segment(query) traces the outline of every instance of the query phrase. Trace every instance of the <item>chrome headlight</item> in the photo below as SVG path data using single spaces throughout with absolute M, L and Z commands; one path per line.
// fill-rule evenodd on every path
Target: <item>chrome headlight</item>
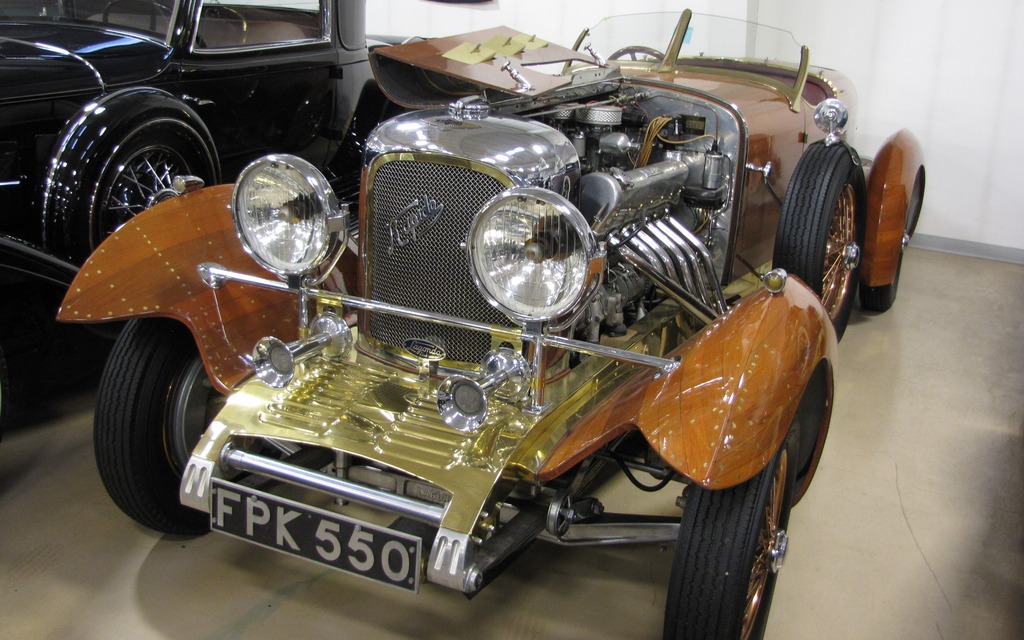
M 269 155 L 253 162 L 242 171 L 235 186 L 232 199 L 233 216 L 236 230 L 245 250 L 265 268 L 280 275 L 297 275 L 307 273 L 321 264 L 329 255 L 338 242 L 344 243 L 345 226 L 336 196 L 324 176 L 309 162 L 291 155 Z
M 469 231 L 467 251 L 474 280 L 485 298 L 517 322 L 548 321 L 578 309 L 595 288 L 603 271 L 603 255 L 583 215 L 563 197 L 545 189 L 526 187 L 505 191 L 488 202 L 474 220 Z

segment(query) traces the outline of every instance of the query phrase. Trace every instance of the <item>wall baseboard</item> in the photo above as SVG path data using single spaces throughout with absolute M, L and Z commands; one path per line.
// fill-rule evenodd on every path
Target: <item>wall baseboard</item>
M 1024 249 L 1007 247 L 921 234 L 915 234 L 911 242 L 911 246 L 972 257 L 982 258 L 1018 264 L 1024 264 Z

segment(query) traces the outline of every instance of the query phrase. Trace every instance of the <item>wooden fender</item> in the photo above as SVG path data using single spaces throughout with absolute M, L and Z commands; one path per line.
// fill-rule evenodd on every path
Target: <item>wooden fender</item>
M 224 394 L 251 372 L 250 355 L 256 342 L 269 334 L 288 342 L 298 337 L 298 295 L 233 282 L 215 291 L 204 283 L 197 272 L 197 265 L 211 261 L 235 271 L 270 279 L 277 278 L 246 255 L 235 233 L 230 208 L 232 185 L 221 185 L 174 198 L 141 213 L 108 237 L 82 266 L 59 310 L 58 319 L 65 322 L 103 322 L 145 317 L 173 318 L 185 324 L 194 336 L 210 380 Z
M 681 356 L 681 368 L 659 380 L 651 380 L 650 372 L 642 372 L 613 392 L 579 422 L 555 448 L 537 474 L 542 481 L 557 477 L 618 435 L 632 429 L 640 430 L 650 444 L 675 470 L 706 489 L 719 489 L 737 485 L 755 476 L 775 454 L 786 437 L 806 387 L 818 364 L 824 360 L 831 383 L 831 368 L 837 354 L 837 338 L 827 315 L 812 290 L 792 276 L 782 294 L 773 295 L 761 289 L 670 354 Z M 829 396 L 821 406 L 831 407 L 832 384 L 819 390 Z M 827 428 L 830 411 L 824 411 L 817 433 Z M 815 442 L 801 442 L 801 446 L 823 447 L 824 437 L 817 437 Z
M 873 287 L 891 284 L 895 280 L 900 257 L 903 249 L 903 237 L 905 232 L 913 233 L 916 222 L 908 230 L 906 218 L 913 188 L 919 172 L 923 172 L 923 153 L 919 142 L 910 131 L 903 129 L 886 140 L 871 165 L 868 181 L 866 231 L 860 278 L 862 284 Z

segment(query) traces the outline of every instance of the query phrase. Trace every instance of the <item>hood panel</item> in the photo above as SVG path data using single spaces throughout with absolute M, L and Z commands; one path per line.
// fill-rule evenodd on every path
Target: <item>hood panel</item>
M 0 29 L 0 102 L 88 91 L 101 93 L 100 77 L 107 88 L 144 81 L 158 74 L 168 66 L 171 49 L 161 43 L 124 32 L 55 23 L 2 23 Z
M 445 105 L 461 97 L 478 93 L 483 89 L 494 90 L 512 95 L 536 96 L 573 84 L 573 76 L 552 74 L 551 64 L 557 66 L 569 61 L 592 63 L 589 56 L 505 27 L 498 27 L 477 32 L 375 49 L 370 55 L 370 61 L 379 85 L 389 98 L 406 107 L 425 108 Z M 525 84 L 518 82 L 509 71 L 501 69 L 507 61 Z M 617 68 L 600 70 L 599 77 L 617 76 Z

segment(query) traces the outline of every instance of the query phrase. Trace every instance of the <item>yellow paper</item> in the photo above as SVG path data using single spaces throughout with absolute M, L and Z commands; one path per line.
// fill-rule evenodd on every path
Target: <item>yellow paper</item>
M 486 42 L 484 46 L 491 48 L 499 54 L 507 57 L 516 55 L 525 49 L 525 44 L 516 41 L 513 37 L 503 36 L 497 36 Z
M 476 64 L 489 61 L 495 57 L 496 51 L 486 45 L 465 42 L 445 53 L 442 57 L 467 64 Z
M 535 35 L 519 34 L 512 39 L 523 44 L 526 51 L 538 49 L 546 46 L 550 43 L 537 37 Z

